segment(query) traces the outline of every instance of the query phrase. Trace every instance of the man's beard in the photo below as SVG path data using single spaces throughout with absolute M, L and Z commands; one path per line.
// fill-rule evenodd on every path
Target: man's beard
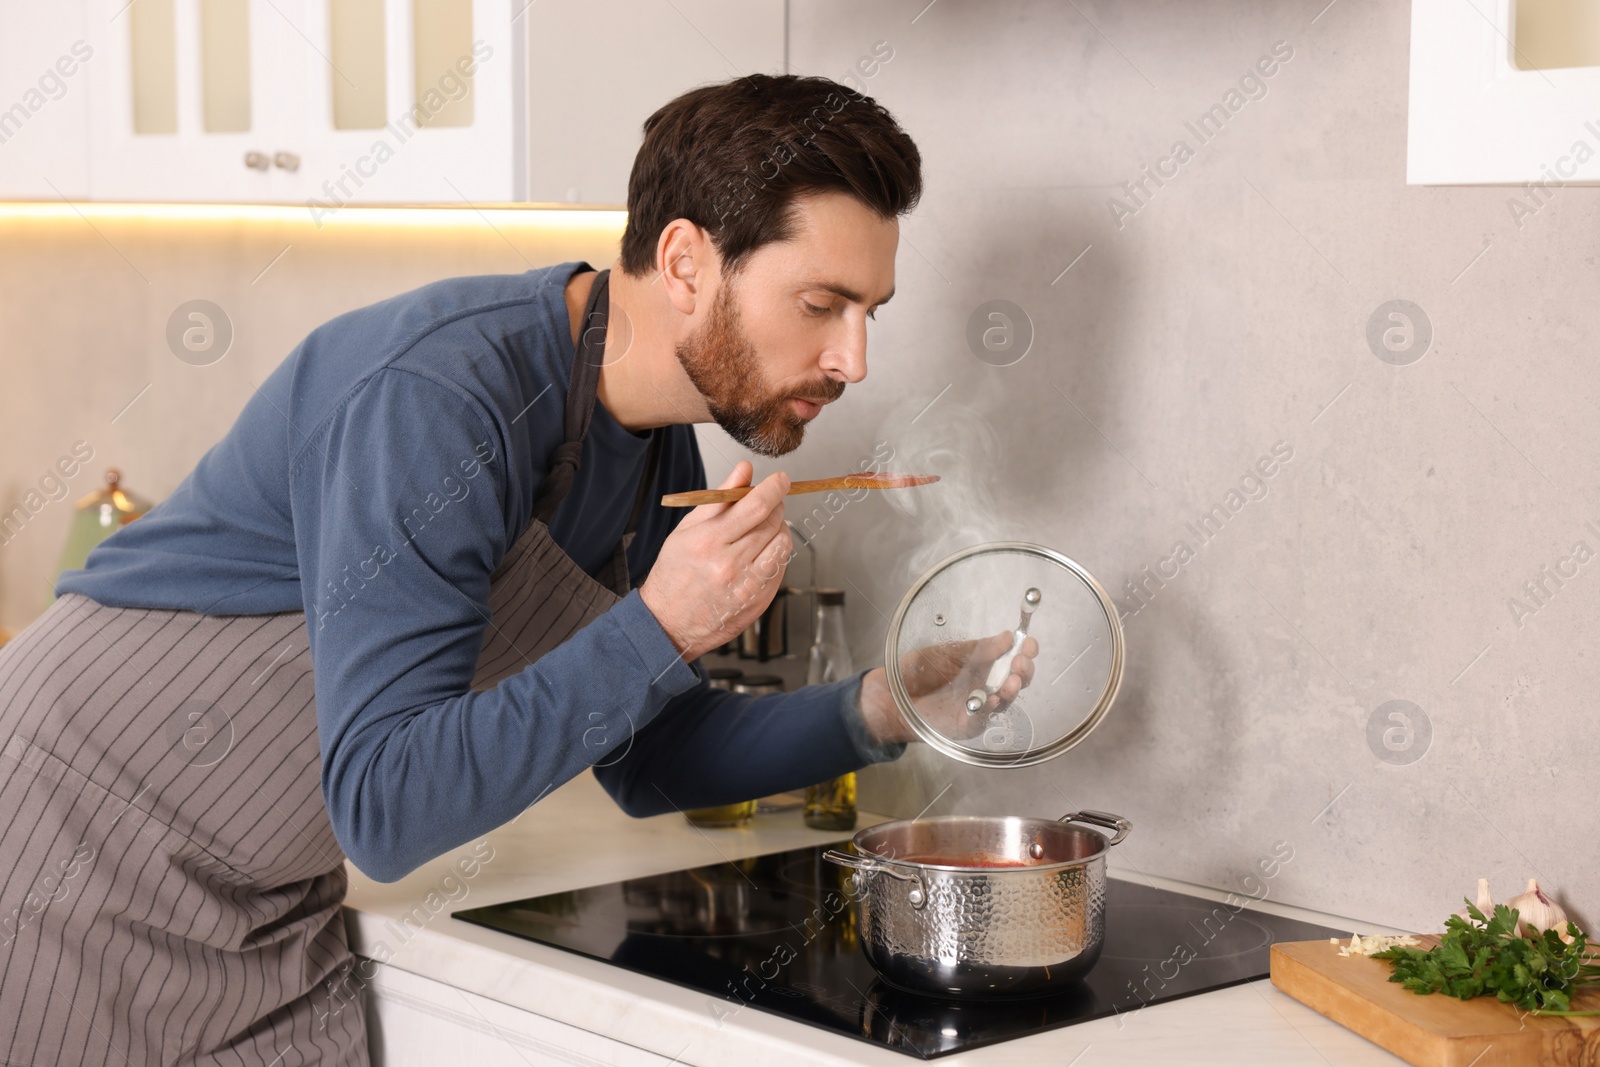
M 676 346 L 676 355 L 693 384 L 703 396 L 715 421 L 740 444 L 759 455 L 775 457 L 789 453 L 801 444 L 807 424 L 788 403 L 793 396 L 823 404 L 838 398 L 844 390 L 844 383 L 824 377 L 807 386 L 778 395 L 767 395 L 758 355 L 741 328 L 733 301 L 732 285 L 724 284 L 701 331 Z

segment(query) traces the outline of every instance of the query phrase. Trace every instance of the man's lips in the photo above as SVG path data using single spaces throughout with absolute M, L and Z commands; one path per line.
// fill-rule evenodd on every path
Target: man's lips
M 796 408 L 800 416 L 807 421 L 815 418 L 822 411 L 823 403 L 798 397 L 792 397 L 791 402 Z

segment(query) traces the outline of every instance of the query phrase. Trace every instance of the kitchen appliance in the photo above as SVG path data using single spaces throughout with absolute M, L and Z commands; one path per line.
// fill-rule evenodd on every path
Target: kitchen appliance
M 1421 996 L 1387 980 L 1393 969 L 1389 963 L 1357 955 L 1340 957 L 1339 946 L 1324 940 L 1272 945 L 1270 968 L 1273 984 L 1290 996 L 1418 1067 L 1449 1067 L 1472 1064 L 1476 1067 L 1517 1067 L 1524 1064 L 1600 1064 L 1600 1017 L 1534 1016 L 1490 996 L 1463 1001 L 1440 994 Z M 1581 990 L 1572 998 L 1573 1011 L 1600 1011 L 1600 990 Z M 1432 948 L 1438 941 L 1437 935 L 1421 935 L 1421 948 Z
M 788 589 L 781 585 L 775 590 L 773 598 L 763 610 L 739 635 L 737 641 L 737 654 L 742 659 L 753 659 L 763 663 L 770 660 L 788 657 Z
M 806 549 L 809 559 L 809 585 L 805 587 L 781 585 L 775 590 L 772 601 L 746 628 L 717 650 L 718 654 L 735 655 L 742 659 L 754 659 L 763 663 L 773 660 L 793 658 L 789 642 L 789 608 L 792 598 L 807 594 L 811 595 L 813 616 L 817 606 L 817 553 L 814 545 L 793 522 L 786 520 L 785 524 L 791 532 L 792 542 Z M 798 552 L 791 552 L 791 561 Z
M 862 926 L 849 872 L 824 860 L 825 847 L 810 847 L 455 912 L 456 918 L 702 992 L 711 1022 L 725 1021 L 746 1010 L 765 1012 L 912 1056 L 934 1058 L 1266 977 L 1271 942 L 1332 937 L 1339 931 L 1113 877 L 1107 880 L 1101 959 L 1081 980 L 1051 995 L 990 1000 L 925 996 L 896 989 L 878 977 L 861 949 Z
M 1010 817 L 951 816 L 892 821 L 863 830 L 853 838 L 854 853 L 830 849 L 823 858 L 852 870 L 852 886 L 859 899 L 862 945 L 871 963 L 888 983 L 910 991 L 945 996 L 1014 996 L 1061 990 L 1086 975 L 1100 957 L 1103 940 L 1107 852 L 1132 831 L 1127 819 L 1086 810 L 1056 821 Z M 1115 830 L 1110 840 L 1094 830 L 1072 826 L 1077 821 Z

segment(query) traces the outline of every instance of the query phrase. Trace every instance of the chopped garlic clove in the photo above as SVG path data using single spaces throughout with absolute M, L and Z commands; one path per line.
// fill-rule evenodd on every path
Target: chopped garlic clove
M 1340 956 L 1369 956 L 1395 946 L 1416 947 L 1421 943 L 1413 936 L 1408 934 L 1395 936 L 1373 934 L 1364 938 L 1353 932 L 1349 945 L 1340 948 Z

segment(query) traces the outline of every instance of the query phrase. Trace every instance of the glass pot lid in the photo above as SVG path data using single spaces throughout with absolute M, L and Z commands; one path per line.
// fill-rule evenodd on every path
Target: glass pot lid
M 1100 584 L 1078 563 L 1048 548 L 1023 542 L 999 542 L 966 548 L 937 563 L 907 591 L 891 621 L 886 641 L 885 668 L 893 700 L 919 737 L 949 757 L 978 766 L 1020 767 L 1049 760 L 1077 744 L 1101 722 L 1114 700 L 1124 671 L 1124 637 L 1115 605 Z M 1032 680 L 1009 702 L 1002 691 L 1015 656 L 1031 642 L 1037 643 Z

